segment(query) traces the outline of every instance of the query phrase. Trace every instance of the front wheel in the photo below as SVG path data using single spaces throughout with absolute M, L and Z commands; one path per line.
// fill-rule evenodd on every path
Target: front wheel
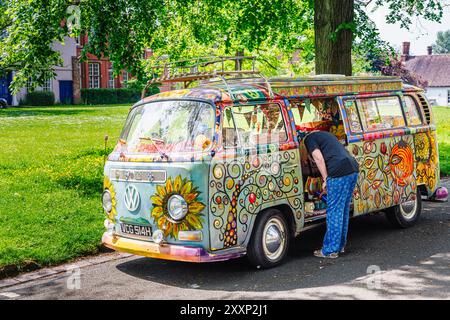
M 394 226 L 400 228 L 407 228 L 415 225 L 420 218 L 422 207 L 421 198 L 420 193 L 415 196 L 415 199 L 408 200 L 401 204 L 394 207 L 390 208 L 386 211 L 386 216 L 389 222 Z
M 274 267 L 282 263 L 283 260 L 287 254 L 290 242 L 289 228 L 285 218 L 279 210 L 274 209 L 270 209 L 260 213 L 261 215 L 255 224 L 253 234 L 247 249 L 247 256 L 251 264 L 257 267 L 266 268 Z

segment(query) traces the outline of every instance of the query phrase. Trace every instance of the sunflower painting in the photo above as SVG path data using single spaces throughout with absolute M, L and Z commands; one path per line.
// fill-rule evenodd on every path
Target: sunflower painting
M 169 177 L 164 185 L 160 185 L 156 186 L 156 193 L 151 198 L 153 206 L 151 213 L 151 215 L 159 229 L 163 231 L 165 236 L 170 236 L 175 239 L 178 237 L 179 231 L 196 230 L 201 230 L 203 226 L 203 220 L 201 212 L 206 206 L 198 200 L 200 193 L 193 185 L 191 181 L 178 175 L 175 179 Z M 188 211 L 184 219 L 180 221 L 175 221 L 170 218 L 167 207 L 169 198 L 174 195 L 181 195 L 188 205 Z
M 111 212 L 108 214 L 107 215 L 108 219 L 114 223 L 115 217 L 117 215 L 116 204 L 116 193 L 114 189 L 114 187 L 110 180 L 106 175 L 104 178 L 104 190 L 109 190 L 110 194 L 111 194 L 112 208 Z

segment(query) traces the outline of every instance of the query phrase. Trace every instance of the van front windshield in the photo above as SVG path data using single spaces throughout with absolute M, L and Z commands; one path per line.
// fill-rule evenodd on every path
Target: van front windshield
M 133 109 L 128 117 L 127 122 L 121 136 L 122 152 L 131 153 L 159 153 L 162 157 L 169 156 L 174 153 L 197 152 L 206 151 L 211 147 L 215 120 L 213 107 L 209 104 L 197 101 L 163 101 L 148 103 L 137 107 Z

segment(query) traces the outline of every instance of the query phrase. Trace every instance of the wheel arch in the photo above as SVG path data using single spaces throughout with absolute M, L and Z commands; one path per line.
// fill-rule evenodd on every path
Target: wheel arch
M 285 218 L 288 225 L 289 230 L 289 234 L 291 238 L 294 238 L 296 234 L 296 225 L 295 214 L 289 205 L 285 204 L 280 204 L 276 205 L 265 208 L 259 212 L 256 216 L 254 223 L 252 225 L 252 229 L 250 233 L 250 237 L 248 237 L 247 241 L 250 241 L 254 233 L 255 227 L 258 224 L 263 212 L 273 209 L 278 210 Z

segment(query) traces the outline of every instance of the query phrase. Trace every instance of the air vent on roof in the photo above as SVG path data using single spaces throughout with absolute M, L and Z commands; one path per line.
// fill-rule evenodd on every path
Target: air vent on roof
M 429 126 L 432 122 L 432 116 L 429 104 L 427 100 L 423 94 L 418 94 L 418 97 L 424 113 L 426 122 Z

